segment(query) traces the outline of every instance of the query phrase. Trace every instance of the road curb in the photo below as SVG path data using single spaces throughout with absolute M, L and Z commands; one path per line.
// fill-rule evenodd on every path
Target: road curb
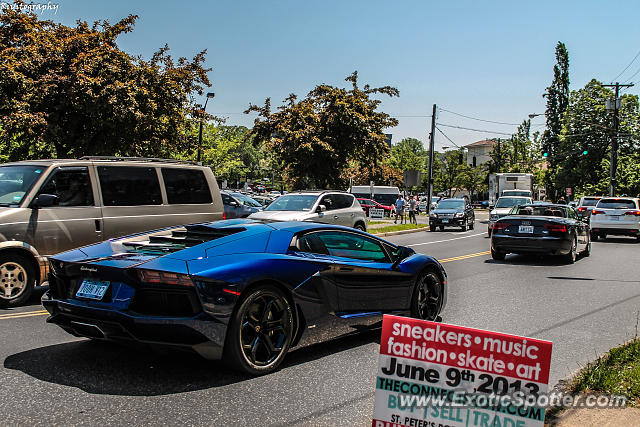
M 427 231 L 429 227 L 424 227 L 422 228 L 396 231 L 390 232 L 372 234 L 375 236 L 382 237 L 398 235 L 414 233 L 418 232 Z

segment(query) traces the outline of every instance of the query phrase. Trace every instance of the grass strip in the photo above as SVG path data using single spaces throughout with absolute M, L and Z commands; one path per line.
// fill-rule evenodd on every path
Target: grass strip
M 376 234 L 389 232 L 407 230 L 424 228 L 428 226 L 425 224 L 396 224 L 398 225 L 393 225 L 386 227 L 376 228 L 368 231 L 372 234 Z

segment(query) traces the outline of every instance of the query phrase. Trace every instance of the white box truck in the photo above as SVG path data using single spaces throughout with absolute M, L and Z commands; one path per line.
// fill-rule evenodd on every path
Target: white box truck
M 489 191 L 489 206 L 495 206 L 498 198 L 504 195 L 532 197 L 533 193 L 533 174 L 527 173 L 495 173 L 489 175 L 489 183 L 488 187 Z
M 399 187 L 393 186 L 373 186 L 368 185 L 364 186 L 351 186 L 349 190 L 356 198 L 363 198 L 372 199 L 383 205 L 393 206 L 400 193 Z

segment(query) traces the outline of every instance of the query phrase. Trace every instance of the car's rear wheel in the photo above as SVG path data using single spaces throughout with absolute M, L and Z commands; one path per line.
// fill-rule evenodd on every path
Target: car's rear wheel
M 250 291 L 242 300 L 231 322 L 227 335 L 224 351 L 224 359 L 228 364 L 237 369 L 252 375 L 260 375 L 272 372 L 279 366 L 288 351 L 292 341 L 294 329 L 294 322 L 292 308 L 288 300 L 282 291 L 273 285 L 264 285 Z
M 589 235 L 590 234 L 587 234 L 587 238 L 588 240 L 587 245 L 586 245 L 584 250 L 580 253 L 584 257 L 588 257 L 590 256 L 591 248 L 591 239 Z
M 413 294 L 411 304 L 411 316 L 415 318 L 426 320 L 436 320 L 442 305 L 443 287 L 442 281 L 436 272 L 431 271 L 427 271 L 418 278 Z
M 564 259 L 566 263 L 571 264 L 575 263 L 577 256 L 577 238 L 573 235 L 572 240 L 571 247 L 569 253 L 565 255 Z
M 436 230 L 436 226 L 434 225 L 430 225 L 429 228 L 430 232 L 435 232 Z
M 443 226 L 439 226 L 440 231 L 444 231 L 445 227 Z
M 491 253 L 492 259 L 500 261 L 504 260 L 506 256 L 506 253 L 498 250 L 496 250 L 493 248 L 491 248 Z
M 0 255 L 0 307 L 13 307 L 21 305 L 29 299 L 33 291 L 35 284 L 35 272 L 32 262 L 24 256 L 17 254 L 9 254 L 5 255 Z

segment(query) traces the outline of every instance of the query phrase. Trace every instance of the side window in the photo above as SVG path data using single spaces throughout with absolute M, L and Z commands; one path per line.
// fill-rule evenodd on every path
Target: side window
M 320 204 L 326 206 L 326 211 L 337 209 L 337 202 L 335 198 L 336 195 L 330 194 L 329 195 L 325 195 L 321 200 Z
M 151 167 L 117 166 L 98 166 L 98 173 L 104 206 L 126 206 L 149 205 L 158 205 L 162 204 L 162 200 L 159 182 L 155 168 Z
M 329 253 L 327 249 L 322 241 L 318 236 L 319 233 L 311 233 L 301 237 L 298 241 L 297 247 L 300 251 L 305 252 L 328 255 Z
M 386 253 L 378 242 L 360 235 L 354 233 L 344 232 L 320 232 L 315 233 L 326 249 L 329 255 L 363 260 L 367 261 L 384 262 L 390 262 Z
M 337 207 L 336 209 L 341 209 L 350 208 L 353 204 L 353 200 L 354 200 L 353 196 L 346 194 L 337 194 L 333 195 L 336 201 Z
M 205 176 L 203 170 L 190 169 L 162 168 L 161 171 L 167 194 L 168 204 L 208 204 L 212 203 L 211 193 Z
M 87 167 L 75 167 L 70 169 L 63 168 L 57 169 L 48 180 L 41 188 L 38 194 L 49 194 L 57 196 L 58 200 L 55 206 L 65 206 L 69 207 L 76 206 L 94 206 L 94 198 L 89 175 Z

